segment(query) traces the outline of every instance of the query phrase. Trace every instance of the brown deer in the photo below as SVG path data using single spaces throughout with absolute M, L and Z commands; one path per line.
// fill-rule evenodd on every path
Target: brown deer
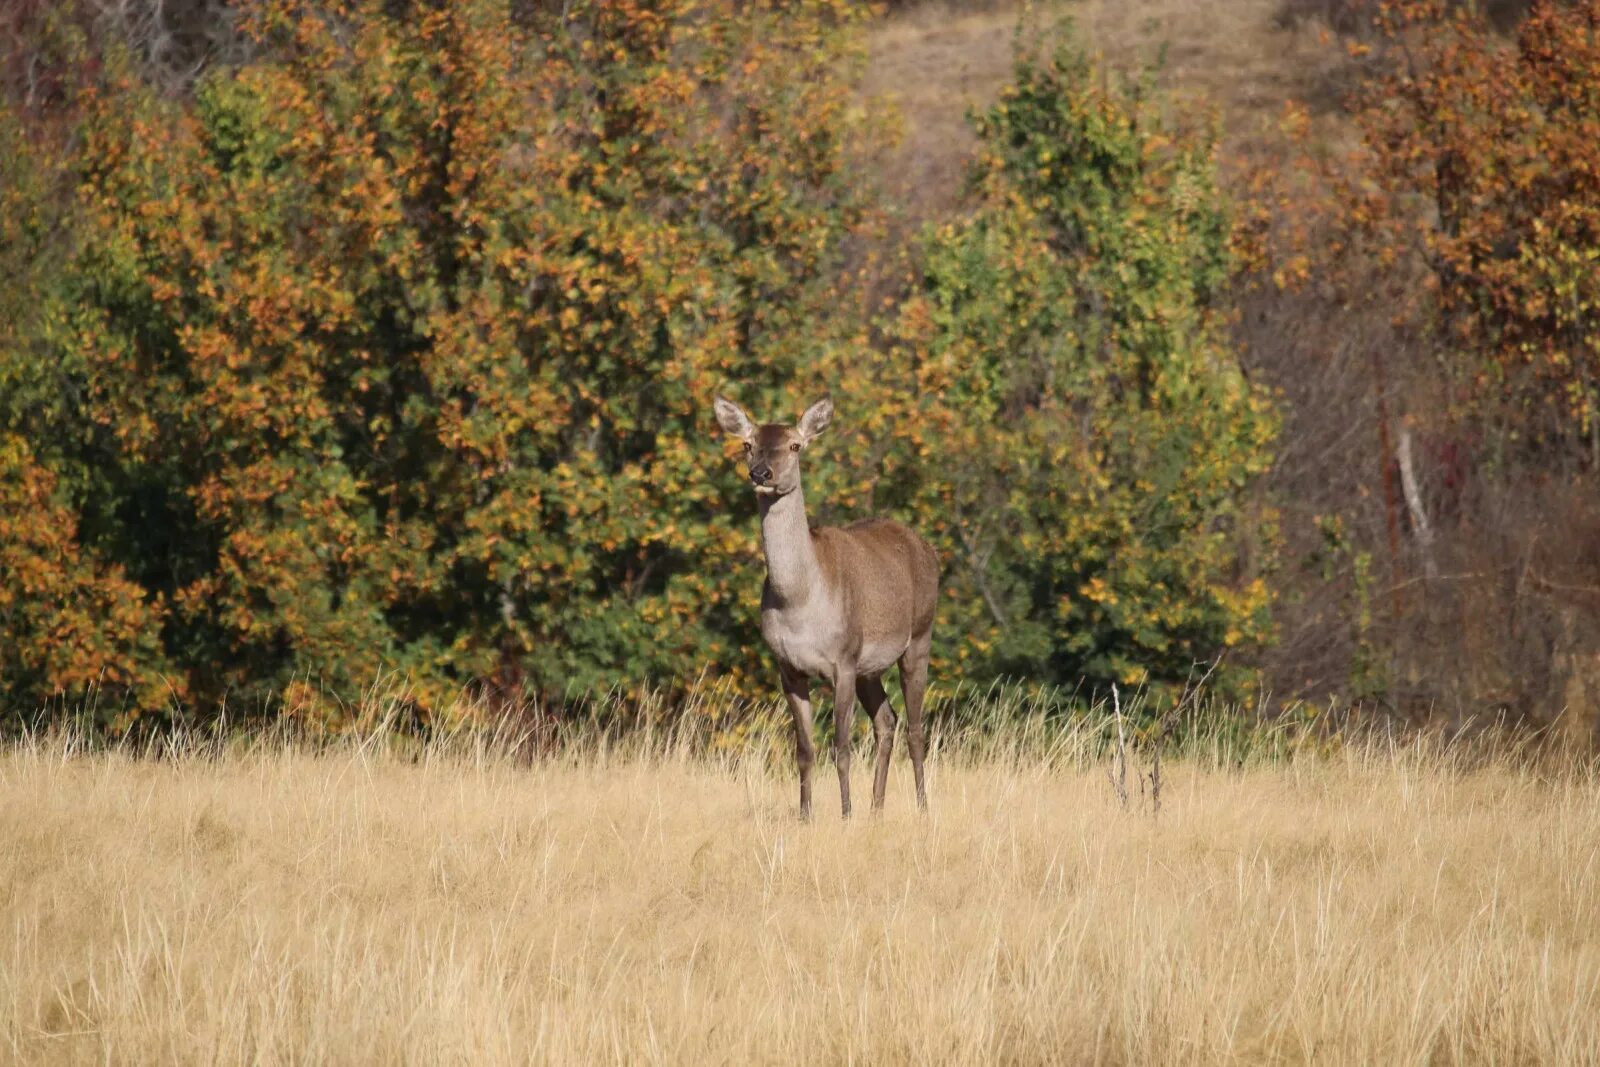
M 816 676 L 832 684 L 835 698 L 834 762 L 838 772 L 843 816 L 850 816 L 850 727 L 857 698 L 872 719 L 876 741 L 873 810 L 883 807 L 896 719 L 880 677 L 898 661 L 906 708 L 909 746 L 919 807 L 925 810 L 923 706 L 940 573 L 938 558 L 927 542 L 902 524 L 886 519 L 867 519 L 843 528 L 809 528 L 800 477 L 800 455 L 831 421 L 834 406 L 828 397 L 810 406 L 796 425 L 756 424 L 734 403 L 717 396 L 714 407 L 720 427 L 743 440 L 748 474 L 757 495 L 767 573 L 761 604 L 761 632 L 778 659 L 784 692 L 794 720 L 802 816 L 809 817 L 814 750 L 810 681 Z

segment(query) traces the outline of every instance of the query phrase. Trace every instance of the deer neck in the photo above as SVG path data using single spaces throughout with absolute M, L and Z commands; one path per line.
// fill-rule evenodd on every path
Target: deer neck
M 800 604 L 808 600 L 820 577 L 817 559 L 807 520 L 803 492 L 800 487 L 780 497 L 761 497 L 759 507 L 762 525 L 762 540 L 771 591 L 782 604 Z

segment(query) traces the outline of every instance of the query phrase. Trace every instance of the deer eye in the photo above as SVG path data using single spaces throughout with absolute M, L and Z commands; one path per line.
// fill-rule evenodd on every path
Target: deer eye
M 743 449 L 746 454 L 750 453 L 752 449 L 752 445 L 748 442 L 743 442 Z
M 798 443 L 792 443 L 790 446 L 790 450 L 793 452 L 799 452 L 802 446 Z

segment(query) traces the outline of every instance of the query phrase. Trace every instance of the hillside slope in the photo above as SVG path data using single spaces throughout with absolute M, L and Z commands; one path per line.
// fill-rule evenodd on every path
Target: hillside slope
M 1343 57 L 1315 26 L 1289 27 L 1281 16 L 1282 0 L 1227 0 L 1209 5 L 1177 0 L 1082 0 L 1034 8 L 1033 24 L 1048 28 L 1065 17 L 1084 46 L 1103 57 L 1111 69 L 1134 72 L 1164 57 L 1160 81 L 1181 101 L 1217 111 L 1223 126 L 1222 152 L 1225 172 L 1245 153 L 1271 150 L 1270 126 L 1289 98 L 1331 103 L 1339 94 Z M 895 200 L 916 218 L 926 218 L 954 204 L 974 141 L 966 114 L 993 101 L 1009 77 L 1022 4 L 947 5 L 934 1 L 891 11 L 872 30 L 863 93 L 899 110 L 903 139 L 884 158 L 885 179 Z

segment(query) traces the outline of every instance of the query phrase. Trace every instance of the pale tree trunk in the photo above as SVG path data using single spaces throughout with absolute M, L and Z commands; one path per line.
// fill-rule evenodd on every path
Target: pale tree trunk
M 1428 579 L 1437 578 L 1438 574 L 1433 552 L 1433 532 L 1429 523 L 1415 472 L 1412 451 L 1412 437 L 1409 427 L 1402 424 L 1399 434 L 1397 454 L 1403 493 L 1422 558 L 1424 573 Z

